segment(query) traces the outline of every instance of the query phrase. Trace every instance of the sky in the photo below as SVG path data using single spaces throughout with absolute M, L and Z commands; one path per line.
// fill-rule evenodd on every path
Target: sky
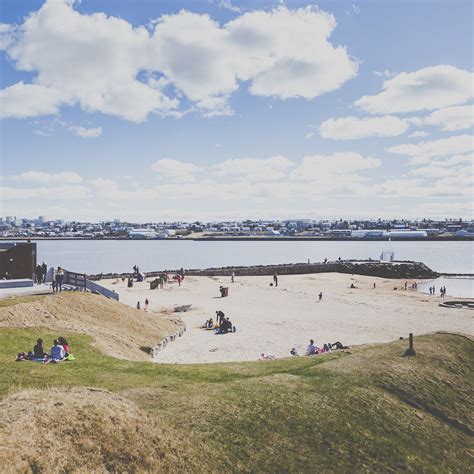
M 473 218 L 473 10 L 472 1 L 339 1 L 305 2 L 301 1 L 175 0 L 1 0 L 0 5 L 0 88 L 1 216 L 95 221 L 117 219 L 138 222 L 244 219 L 329 218 Z

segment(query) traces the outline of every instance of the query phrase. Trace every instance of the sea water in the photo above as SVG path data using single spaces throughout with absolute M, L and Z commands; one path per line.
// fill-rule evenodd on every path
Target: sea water
M 50 266 L 61 266 L 69 270 L 90 274 L 132 271 L 132 266 L 137 265 L 145 272 L 158 270 L 183 268 L 194 269 L 227 266 L 277 264 L 307 262 L 322 262 L 325 258 L 329 260 L 346 259 L 378 259 L 383 251 L 393 251 L 396 260 L 421 261 L 433 270 L 442 273 L 467 273 L 474 274 L 474 242 L 468 241 L 403 241 L 399 242 L 365 241 L 229 241 L 144 240 L 45 240 L 37 242 L 38 262 L 45 260 Z

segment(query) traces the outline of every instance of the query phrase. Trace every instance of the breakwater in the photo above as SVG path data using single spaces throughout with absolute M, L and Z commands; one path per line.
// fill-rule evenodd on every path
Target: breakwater
M 265 276 L 277 274 L 282 275 L 322 273 L 335 273 L 354 274 L 394 279 L 429 279 L 438 277 L 439 275 L 421 262 L 407 261 L 385 262 L 370 260 L 366 261 L 354 260 L 341 261 L 322 263 L 304 263 L 269 265 L 243 266 L 232 266 L 202 269 L 186 269 L 185 274 L 191 276 L 229 276 L 234 272 L 236 276 Z M 90 275 L 88 279 L 95 280 L 102 278 L 118 278 L 134 276 L 130 273 L 111 273 L 99 275 Z M 177 270 L 163 270 L 145 273 L 147 278 L 158 276 L 164 272 L 171 273 L 177 272 Z

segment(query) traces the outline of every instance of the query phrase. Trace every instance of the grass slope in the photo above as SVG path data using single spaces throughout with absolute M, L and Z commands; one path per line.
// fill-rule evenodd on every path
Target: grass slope
M 32 296 L 0 299 L 0 328 L 17 327 L 31 327 L 48 328 L 56 332 L 56 337 L 65 332 L 83 333 L 93 337 L 93 344 L 104 353 L 117 358 L 140 361 L 149 361 L 150 357 L 147 351 L 166 337 L 179 331 L 182 323 L 178 318 L 166 311 L 159 314 L 143 311 L 139 311 L 124 304 L 90 293 L 64 292 L 56 295 Z M 51 340 L 45 339 L 45 346 L 51 344 Z
M 463 336 L 439 334 L 415 338 L 416 358 L 401 357 L 408 342 L 400 341 L 317 357 L 302 357 L 275 361 L 183 366 L 167 366 L 121 360 L 105 356 L 92 346 L 90 336 L 66 333 L 78 358 L 76 362 L 45 366 L 27 362 L 14 363 L 15 353 L 28 349 L 38 336 L 48 340 L 57 335 L 47 330 L 3 329 L 0 333 L 0 397 L 0 436 L 7 440 L 13 435 L 9 415 L 22 400 L 32 396 L 39 411 L 47 398 L 58 396 L 55 387 L 67 394 L 79 387 L 94 387 L 109 391 L 111 403 L 124 413 L 141 413 L 117 424 L 109 422 L 112 415 L 105 409 L 96 413 L 80 436 L 100 445 L 100 449 L 84 449 L 83 444 L 70 442 L 71 434 L 63 433 L 64 451 L 59 453 L 64 462 L 57 470 L 73 471 L 81 467 L 66 460 L 81 458 L 88 470 L 184 470 L 194 472 L 240 472 L 361 471 L 391 472 L 395 471 L 468 472 L 472 467 L 472 441 L 474 425 L 472 416 L 474 343 Z M 48 444 L 39 452 L 26 444 L 0 451 L 0 465 L 12 465 L 12 471 L 47 471 L 48 461 L 57 459 Z M 46 434 L 51 426 L 35 411 L 28 414 L 36 431 Z M 81 405 L 67 417 L 68 426 L 83 426 L 85 408 Z M 123 437 L 123 429 L 140 432 L 133 420 L 150 428 L 149 435 Z M 16 423 L 14 430 L 26 440 L 31 432 L 31 424 Z M 139 458 L 144 452 L 150 453 L 140 465 Z M 86 407 L 107 405 L 89 401 Z M 108 427 L 109 436 L 103 436 L 103 425 Z M 120 456 L 113 448 L 114 441 L 120 448 Z

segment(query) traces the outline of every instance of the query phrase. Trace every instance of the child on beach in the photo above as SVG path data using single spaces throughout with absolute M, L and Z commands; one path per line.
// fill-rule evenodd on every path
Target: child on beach
M 317 354 L 318 350 L 317 346 L 314 345 L 314 340 L 311 339 L 309 345 L 307 346 L 306 355 L 313 355 Z

